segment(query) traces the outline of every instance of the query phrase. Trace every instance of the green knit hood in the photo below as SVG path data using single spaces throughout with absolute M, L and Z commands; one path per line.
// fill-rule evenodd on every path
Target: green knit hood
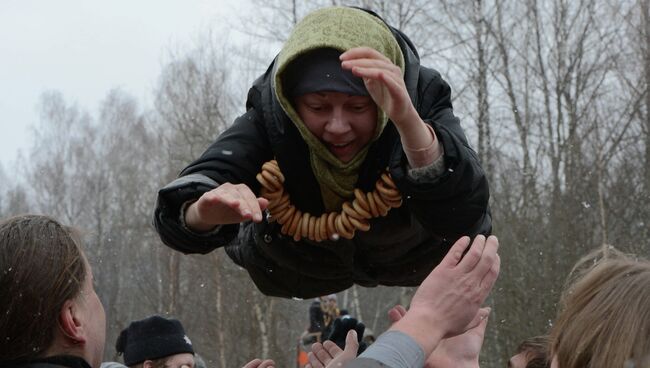
M 331 7 L 315 11 L 307 15 L 297 24 L 277 57 L 273 82 L 275 94 L 283 109 L 298 129 L 309 148 L 311 167 L 319 183 L 324 204 L 327 211 L 340 211 L 343 202 L 354 197 L 353 191 L 358 178 L 358 171 L 368 152 L 367 146 L 348 162 L 344 163 L 334 156 L 308 129 L 298 115 L 292 103 L 283 90 L 282 81 L 282 74 L 290 63 L 298 57 L 313 50 L 321 48 L 333 48 L 343 52 L 355 47 L 366 46 L 379 51 L 404 71 L 405 65 L 404 58 L 398 43 L 390 30 L 382 20 L 362 10 L 348 7 Z M 378 108 L 378 121 L 373 141 L 378 138 L 386 125 L 388 117 L 382 110 Z

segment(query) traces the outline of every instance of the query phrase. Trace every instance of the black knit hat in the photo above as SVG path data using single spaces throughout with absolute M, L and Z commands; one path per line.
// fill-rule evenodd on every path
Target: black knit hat
M 345 93 L 351 95 L 355 95 L 368 96 L 369 95 L 362 78 L 353 75 L 351 71 L 342 68 L 340 59 L 341 51 L 330 48 L 319 48 L 311 51 L 299 56 L 287 66 L 287 68 L 283 74 L 283 88 L 289 97 L 297 97 L 308 93 L 328 91 Z
M 154 316 L 141 320 L 132 322 L 129 326 L 120 333 L 116 343 L 116 349 L 118 353 L 124 355 L 124 361 L 125 365 L 130 366 L 140 363 L 146 360 L 153 360 L 177 354 L 186 353 L 194 354 L 192 344 L 179 321 L 175 319 L 168 319 L 158 316 Z

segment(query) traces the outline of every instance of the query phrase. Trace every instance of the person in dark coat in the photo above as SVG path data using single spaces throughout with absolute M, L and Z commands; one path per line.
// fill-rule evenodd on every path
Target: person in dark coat
M 332 295 L 322 296 L 312 302 L 309 308 L 309 315 L 310 323 L 308 329 L 309 333 L 321 333 L 321 338 L 317 339 L 319 341 L 327 336 L 330 331 L 331 325 L 336 318 L 340 316 L 340 311 L 337 305 L 337 299 L 336 294 L 330 294 Z
M 488 208 L 489 193 L 487 179 L 452 109 L 450 87 L 435 70 L 420 65 L 418 53 L 408 37 L 371 12 L 359 8 L 333 7 L 314 11 L 297 24 L 278 56 L 248 92 L 247 111 L 174 181 L 159 190 L 154 222 L 163 243 L 184 253 L 207 253 L 223 245 L 231 260 L 246 269 L 260 291 L 271 296 L 309 298 L 341 291 L 355 284 L 370 287 L 381 285 L 417 286 L 440 261 L 454 242 L 463 235 L 489 234 L 492 220 Z
M 131 322 L 127 328 L 123 329 L 117 339 L 115 346 L 118 354 L 123 355 L 124 363 L 128 368 L 155 368 L 159 367 L 172 368 L 194 368 L 195 364 L 193 345 L 179 320 L 154 315 L 144 319 Z
M 320 297 L 311 302 L 309 309 L 309 326 L 307 330 L 308 333 L 315 333 L 322 334 L 323 329 L 325 325 L 324 314 L 323 309 L 321 308 L 323 301 L 322 301 L 324 297 Z M 320 341 L 320 338 L 316 339 Z

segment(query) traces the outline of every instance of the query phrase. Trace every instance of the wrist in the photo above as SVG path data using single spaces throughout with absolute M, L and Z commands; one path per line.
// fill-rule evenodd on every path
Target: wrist
M 442 339 L 445 333 L 429 314 L 431 313 L 422 312 L 415 310 L 409 310 L 405 316 L 391 326 L 390 330 L 395 330 L 403 332 L 413 338 L 423 350 L 426 356 L 431 355 Z
M 418 128 L 421 124 L 425 124 L 415 108 L 411 106 L 411 109 L 400 118 L 396 119 L 391 119 L 395 125 L 399 133 L 402 138 L 410 138 L 407 140 L 411 140 L 414 138 L 418 138 Z
M 426 123 L 422 122 L 423 131 L 416 143 L 406 141 L 406 139 L 402 138 L 402 146 L 411 167 L 414 168 L 426 167 L 432 164 L 442 156 L 442 147 L 440 144 L 432 127 Z M 412 144 L 418 145 L 413 147 Z
M 207 223 L 203 221 L 198 211 L 198 201 L 195 201 L 185 208 L 184 219 L 185 224 L 189 229 L 193 231 L 202 233 L 207 232 L 215 228 L 218 225 Z

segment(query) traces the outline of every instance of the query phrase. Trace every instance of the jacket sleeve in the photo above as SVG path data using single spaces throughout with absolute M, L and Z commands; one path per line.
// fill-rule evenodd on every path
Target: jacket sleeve
M 249 186 L 255 193 L 259 193 L 259 185 L 255 178 L 263 163 L 272 158 L 266 132 L 257 120 L 257 115 L 252 109 L 236 120 L 232 126 L 220 135 L 218 139 L 205 151 L 202 156 L 182 171 L 178 178 L 159 190 L 154 216 L 154 226 L 164 244 L 176 250 L 186 253 L 207 253 L 218 247 L 228 244 L 238 233 L 239 224 L 219 226 L 217 230 L 206 233 L 197 233 L 186 227 L 181 220 L 181 210 L 185 204 L 196 200 L 204 193 L 217 187 L 222 183 L 229 182 L 234 184 L 243 183 Z
M 406 156 L 399 142 L 391 156 L 391 173 L 402 194 L 407 206 L 425 228 L 434 234 L 453 241 L 463 235 L 489 234 L 491 230 L 491 217 L 488 205 L 489 195 L 488 183 L 475 151 L 470 146 L 458 119 L 453 113 L 450 87 L 441 77 L 439 73 L 431 69 L 421 67 L 420 76 L 421 84 L 418 88 L 417 108 L 423 120 L 434 128 L 437 138 L 443 146 L 446 171 L 434 180 L 426 181 L 416 181 L 407 174 Z
M 400 368 L 423 367 L 426 359 L 424 351 L 412 337 L 400 331 L 395 330 L 391 330 L 380 335 L 376 342 L 372 344 L 357 358 L 351 361 L 352 364 L 346 365 L 346 367 L 385 367 Z

